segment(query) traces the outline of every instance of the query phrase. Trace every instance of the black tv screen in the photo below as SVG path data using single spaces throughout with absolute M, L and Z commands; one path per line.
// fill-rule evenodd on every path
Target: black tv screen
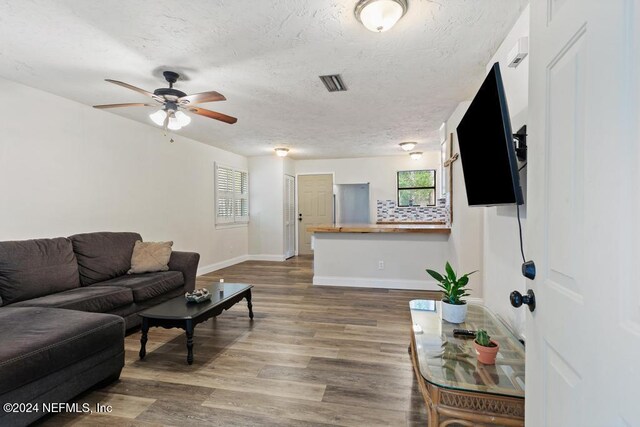
M 457 128 L 459 148 L 469 206 L 488 206 L 524 203 L 519 177 L 509 113 L 499 65 L 495 63 L 490 71 Z

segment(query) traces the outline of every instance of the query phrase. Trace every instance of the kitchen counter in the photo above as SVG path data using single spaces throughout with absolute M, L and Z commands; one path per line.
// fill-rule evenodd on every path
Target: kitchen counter
M 312 226 L 308 227 L 307 231 L 315 233 L 429 233 L 450 234 L 451 228 L 443 224 L 419 224 L 399 223 L 397 224 L 332 224 Z
M 438 290 L 438 285 L 424 270 L 429 266 L 444 265 L 450 257 L 450 228 L 443 224 L 339 224 L 311 226 L 306 229 L 313 232 L 311 245 L 314 253 L 313 285 L 386 288 L 393 289 Z

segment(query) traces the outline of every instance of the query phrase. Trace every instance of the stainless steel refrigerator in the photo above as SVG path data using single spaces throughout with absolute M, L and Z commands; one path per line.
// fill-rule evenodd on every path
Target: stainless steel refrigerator
M 365 224 L 370 223 L 370 187 L 369 183 L 362 183 L 360 184 L 338 184 L 334 185 L 334 223 L 345 224 Z

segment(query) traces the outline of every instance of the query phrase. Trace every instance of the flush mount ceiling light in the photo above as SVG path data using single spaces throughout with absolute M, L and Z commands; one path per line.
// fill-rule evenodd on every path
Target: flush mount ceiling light
M 421 152 L 411 152 L 410 155 L 411 159 L 416 160 L 418 160 L 422 158 L 423 153 Z
M 388 30 L 394 26 L 397 22 L 407 12 L 407 0 L 359 0 L 354 11 L 356 18 L 369 30 L 375 32 L 383 32 Z
M 275 153 L 276 151 L 277 156 L 282 157 L 288 156 L 287 155 L 290 149 L 284 148 L 275 148 Z
M 404 142 L 399 144 L 401 148 L 405 151 L 410 151 L 418 144 L 415 142 Z

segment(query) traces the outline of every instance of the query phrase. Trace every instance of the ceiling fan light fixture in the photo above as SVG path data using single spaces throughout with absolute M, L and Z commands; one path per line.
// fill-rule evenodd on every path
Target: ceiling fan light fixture
M 384 32 L 390 29 L 403 17 L 407 10 L 407 0 L 359 0 L 354 11 L 356 18 L 369 30 L 375 32 Z
M 179 130 L 183 127 L 175 116 L 176 115 L 171 115 L 169 118 L 168 122 L 167 127 L 169 130 Z
M 186 114 L 185 114 L 181 111 L 177 111 L 174 115 L 181 127 L 187 126 L 191 121 L 191 118 Z
M 161 109 L 149 115 L 150 119 L 156 124 L 159 126 L 163 126 L 167 114 L 165 110 Z
M 289 149 L 285 148 L 275 148 L 276 155 L 279 157 L 286 157 L 289 151 Z
M 416 160 L 418 160 L 422 158 L 423 154 L 422 152 L 411 152 L 410 155 L 411 159 Z
M 415 148 L 415 146 L 418 144 L 415 142 L 404 142 L 399 144 L 401 148 L 405 151 L 410 151 Z

